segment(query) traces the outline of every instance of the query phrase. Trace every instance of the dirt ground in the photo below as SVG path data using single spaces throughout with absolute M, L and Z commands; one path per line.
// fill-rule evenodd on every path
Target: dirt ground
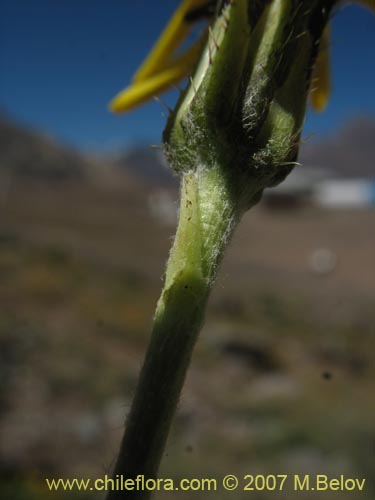
M 375 211 L 324 211 L 308 206 L 284 210 L 269 210 L 262 204 L 245 216 L 226 256 L 209 305 L 206 322 L 196 348 L 162 466 L 161 477 L 222 477 L 227 474 L 326 474 L 330 476 L 365 477 L 368 485 L 356 498 L 371 499 L 374 486 L 375 394 L 375 311 L 373 306 L 375 289 Z M 1 497 L 22 500 L 52 498 L 45 485 L 45 477 L 99 477 L 111 469 L 146 346 L 174 228 L 162 223 L 151 214 L 148 201 L 154 189 L 124 175 L 114 180 L 102 178 L 93 183 L 23 181 L 12 184 L 0 206 L 0 439 Z M 173 498 L 248 498 L 250 492 L 226 493 L 220 490 L 213 492 L 177 493 Z M 284 497 L 262 491 L 255 498 L 331 499 L 333 493 L 283 492 Z M 53 498 L 101 498 L 99 494 L 61 495 L 54 493 Z M 353 498 L 353 493 L 342 492 L 339 499 Z M 156 498 L 172 498 L 171 494 L 159 493 Z

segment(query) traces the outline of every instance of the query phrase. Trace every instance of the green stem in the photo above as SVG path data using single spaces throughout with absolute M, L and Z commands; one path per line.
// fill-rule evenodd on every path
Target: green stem
M 157 306 L 152 335 L 131 409 L 126 422 L 126 428 L 114 474 L 133 479 L 140 474 L 148 478 L 156 477 L 166 442 L 170 426 L 175 412 L 195 342 L 202 324 L 208 296 L 216 275 L 219 263 L 225 247 L 239 218 L 239 210 L 229 184 L 218 168 L 207 170 L 198 168 L 196 172 L 185 174 L 182 182 L 181 203 L 178 229 L 167 267 L 165 285 Z M 150 491 L 110 491 L 107 500 L 130 499 L 146 499 L 150 497 Z
M 181 208 L 178 229 L 167 267 L 165 285 L 157 306 L 152 336 L 130 413 L 114 474 L 133 479 L 139 475 L 149 478 L 156 477 L 195 342 L 201 326 L 207 301 L 223 252 L 242 213 L 259 200 L 263 189 L 276 185 L 284 179 L 295 163 L 311 74 L 322 33 L 334 0 L 271 0 L 267 2 L 237 0 L 229 2 L 217 2 L 218 10 L 205 47 L 192 77 L 192 83 L 181 96 L 174 113 L 170 115 L 163 139 L 166 155 L 176 172 L 182 174 Z M 150 498 L 147 491 L 109 492 L 108 500 Z

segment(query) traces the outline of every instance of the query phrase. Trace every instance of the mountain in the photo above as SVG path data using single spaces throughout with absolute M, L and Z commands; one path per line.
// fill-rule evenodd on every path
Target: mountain
M 137 146 L 131 149 L 124 154 L 118 157 L 115 161 L 115 165 L 120 168 L 124 168 L 128 170 L 138 177 L 145 179 L 151 183 L 162 184 L 170 186 L 177 184 L 177 177 L 173 175 L 173 174 L 167 163 L 162 151 L 148 147 Z
M 99 166 L 106 165 L 106 168 L 99 168 L 104 175 L 104 170 L 114 178 L 123 177 L 127 184 L 133 182 L 142 185 L 172 187 L 177 186 L 177 177 L 172 174 L 161 151 L 141 146 L 135 147 L 117 157 L 101 156 L 100 161 L 59 144 L 46 135 L 21 126 L 0 115 L 0 173 L 5 170 L 27 177 L 50 179 L 79 179 L 90 177 L 97 171 Z M 299 161 L 308 167 L 323 169 L 338 177 L 361 177 L 368 178 L 375 177 L 375 121 L 367 118 L 359 118 L 347 124 L 338 132 L 318 141 L 312 140 L 302 144 Z
M 360 177 L 365 178 L 375 178 L 375 120 L 367 118 L 358 118 L 346 124 L 340 131 L 323 140 L 307 142 L 301 147 L 300 158 L 300 162 L 307 166 L 323 168 L 331 172 L 334 176 L 350 178 Z
M 51 138 L 46 135 L 35 132 L 27 128 L 14 123 L 6 117 L 0 115 L 0 171 L 4 169 L 23 176 L 40 177 L 47 179 L 63 179 L 74 178 L 76 179 L 85 177 L 89 162 L 84 156 L 78 153 L 60 145 Z
M 359 177 L 370 178 L 375 177 L 375 121 L 368 118 L 357 118 L 344 126 L 341 130 L 318 141 L 309 141 L 302 144 L 299 161 L 313 170 L 318 168 L 328 172 L 335 177 L 355 178 Z M 176 178 L 172 174 L 161 151 L 143 147 L 135 147 L 117 159 L 115 163 L 118 167 L 127 169 L 137 176 L 153 183 L 172 184 L 176 183 Z

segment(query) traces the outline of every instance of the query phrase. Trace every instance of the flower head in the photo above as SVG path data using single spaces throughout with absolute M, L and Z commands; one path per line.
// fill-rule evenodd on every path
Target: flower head
M 168 90 L 187 77 L 191 75 L 198 61 L 209 32 L 211 23 L 226 2 L 222 0 L 183 0 L 171 18 L 166 27 L 150 52 L 132 79 L 131 84 L 117 95 L 110 103 L 110 109 L 115 112 L 126 112 L 146 102 L 150 99 Z M 315 61 L 310 92 L 310 101 L 313 108 L 317 111 L 323 111 L 327 103 L 330 91 L 329 49 L 330 43 L 329 25 L 324 30 L 319 43 L 319 51 Z M 184 51 L 180 53 L 179 48 L 186 39 L 194 25 L 198 20 L 206 20 L 206 28 L 194 43 Z M 345 0 L 333 0 L 334 4 L 347 3 L 358 3 L 375 11 L 375 0 L 357 0 L 353 2 Z M 249 3 L 263 3 L 255 0 L 249 0 Z M 262 2 L 267 5 L 268 0 Z

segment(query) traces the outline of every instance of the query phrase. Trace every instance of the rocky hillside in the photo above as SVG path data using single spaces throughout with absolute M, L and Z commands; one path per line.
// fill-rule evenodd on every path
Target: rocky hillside
M 5 169 L 23 175 L 53 179 L 76 179 L 84 177 L 93 170 L 95 162 L 90 158 L 59 144 L 48 136 L 20 126 L 0 115 L 0 170 Z M 319 141 L 309 140 L 301 146 L 300 161 L 306 166 L 326 169 L 338 177 L 375 177 L 375 120 L 360 118 L 347 124 L 338 132 Z M 138 146 L 115 156 L 101 158 L 100 162 L 113 167 L 112 174 L 120 172 L 149 185 L 177 186 L 177 181 L 168 168 L 161 151 L 145 146 Z
M 375 178 L 375 121 L 367 118 L 358 118 L 344 126 L 340 131 L 320 141 L 309 141 L 302 146 L 300 157 L 300 161 L 307 166 L 320 167 L 327 169 L 337 176 L 351 178 L 360 177 L 371 178 Z
M 80 154 L 62 146 L 46 135 L 35 132 L 14 123 L 5 117 L 0 115 L 0 170 L 5 169 L 24 176 L 30 176 L 57 179 L 79 178 L 85 176 L 88 165 L 88 161 Z

